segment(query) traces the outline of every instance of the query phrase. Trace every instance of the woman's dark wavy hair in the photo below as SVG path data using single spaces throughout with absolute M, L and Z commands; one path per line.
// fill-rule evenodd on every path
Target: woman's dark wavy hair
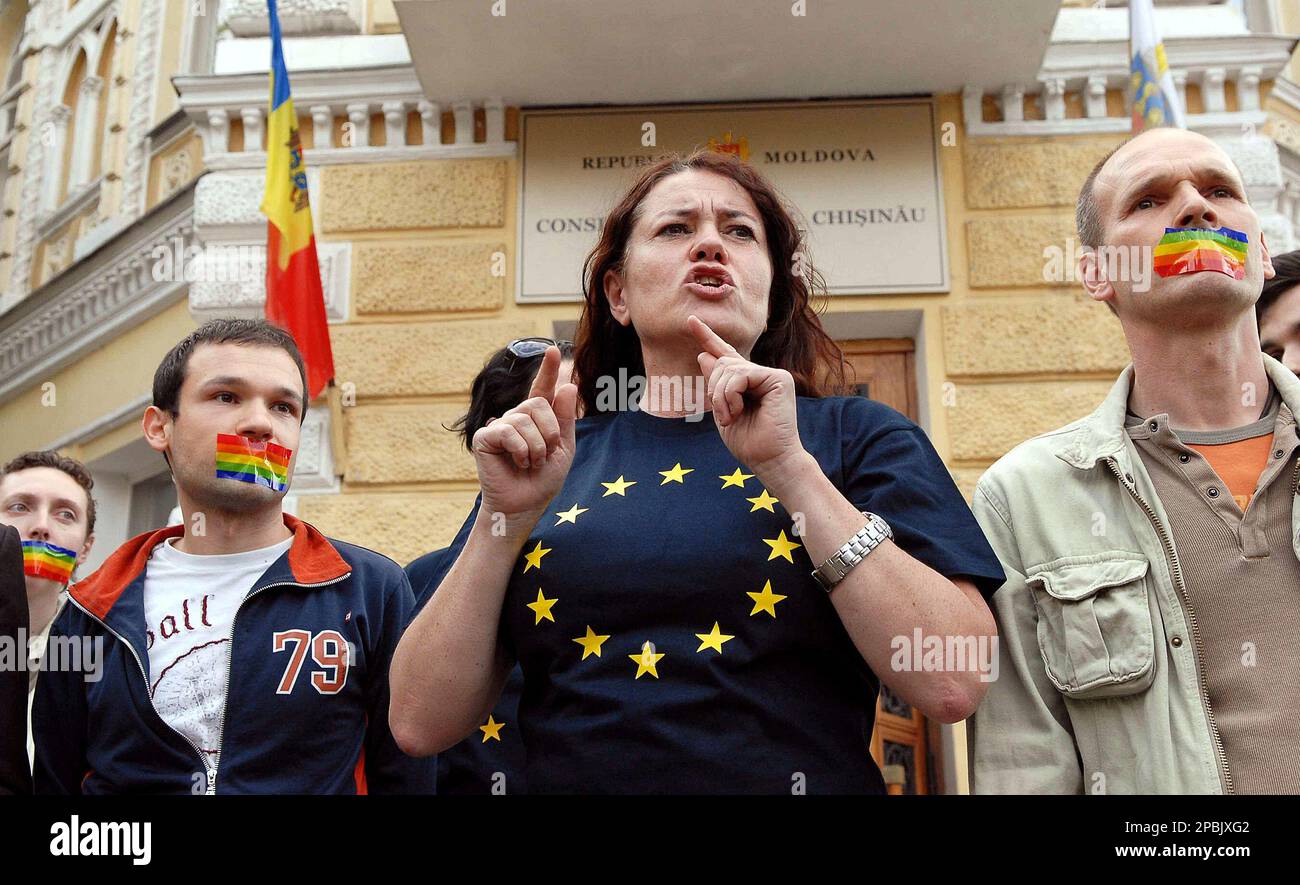
M 542 354 L 528 357 L 516 357 L 506 346 L 491 355 L 472 383 L 470 404 L 468 412 L 451 425 L 443 428 L 461 434 L 465 447 L 472 452 L 473 435 L 492 418 L 501 416 L 527 398 L 542 361 Z M 573 358 L 574 346 L 567 341 L 557 344 L 565 361 Z
M 585 305 L 575 340 L 575 378 L 586 414 L 596 414 L 598 378 L 617 376 L 620 367 L 631 377 L 645 373 L 639 337 L 631 325 L 623 326 L 613 318 L 602 283 L 608 270 L 622 271 L 627 244 L 644 199 L 656 184 L 669 176 L 690 170 L 708 171 L 733 180 L 749 194 L 762 218 L 773 272 L 766 329 L 757 341 L 749 357 L 754 363 L 785 369 L 793 375 L 798 395 L 821 397 L 845 390 L 845 360 L 839 347 L 825 331 L 812 304 L 814 294 L 822 305 L 827 294 L 823 278 L 809 263 L 801 233 L 778 193 L 753 167 L 732 155 L 703 150 L 684 156 L 672 154 L 647 167 L 606 218 L 599 241 L 588 256 L 583 267 Z M 806 276 L 796 274 L 796 256 L 801 256 Z

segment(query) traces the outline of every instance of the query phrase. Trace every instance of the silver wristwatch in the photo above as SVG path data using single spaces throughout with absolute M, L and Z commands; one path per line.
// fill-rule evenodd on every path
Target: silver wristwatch
M 812 575 L 828 593 L 860 562 L 873 550 L 886 540 L 894 537 L 891 528 L 882 518 L 875 514 L 863 512 L 869 519 L 868 523 L 837 551 L 813 571 Z

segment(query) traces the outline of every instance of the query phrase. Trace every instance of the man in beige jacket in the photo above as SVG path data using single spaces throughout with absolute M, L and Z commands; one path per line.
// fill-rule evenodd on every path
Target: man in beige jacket
M 1001 635 L 999 675 L 971 722 L 971 783 L 976 793 L 1300 793 L 1300 512 L 1295 490 L 1300 471 L 1295 412 L 1300 408 L 1300 380 L 1261 351 L 1253 307 L 1273 269 L 1239 172 L 1216 143 L 1194 132 L 1159 128 L 1129 140 L 1097 166 L 1080 195 L 1077 217 L 1082 244 L 1096 248 L 1080 258 L 1080 277 L 1089 296 L 1117 314 L 1134 359 L 1099 408 L 1089 416 L 1017 447 L 991 467 L 977 486 L 973 507 L 1009 578 L 991 599 Z

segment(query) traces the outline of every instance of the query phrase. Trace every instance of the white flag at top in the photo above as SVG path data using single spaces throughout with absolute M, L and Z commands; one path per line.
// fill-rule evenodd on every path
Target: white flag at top
M 1163 45 L 1155 25 L 1153 6 L 1153 0 L 1129 0 L 1132 129 L 1135 133 L 1147 128 L 1163 126 L 1186 127 L 1182 105 L 1169 70 Z

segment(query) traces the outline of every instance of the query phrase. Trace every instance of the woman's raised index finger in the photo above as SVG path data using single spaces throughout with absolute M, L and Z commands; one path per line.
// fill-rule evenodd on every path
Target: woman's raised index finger
M 530 388 L 529 398 L 540 396 L 544 398 L 549 402 L 553 401 L 555 388 L 558 378 L 561 361 L 561 354 L 558 347 L 550 346 L 544 353 L 542 362 Z
M 709 353 L 716 357 L 736 355 L 737 351 L 728 343 L 714 332 L 708 325 L 694 315 L 689 315 L 688 320 L 688 326 L 701 346 Z

